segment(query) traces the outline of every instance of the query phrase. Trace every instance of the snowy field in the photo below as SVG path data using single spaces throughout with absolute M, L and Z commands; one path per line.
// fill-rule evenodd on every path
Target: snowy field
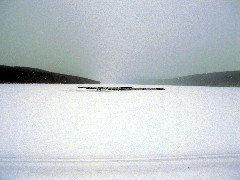
M 79 90 L 77 85 L 21 85 L 5 84 L 0 86 L 0 179 L 77 179 L 81 178 L 92 179 L 98 178 L 103 179 L 130 179 L 134 178 L 141 179 L 176 179 L 240 179 L 240 88 L 162 86 L 166 91 L 107 91 Z

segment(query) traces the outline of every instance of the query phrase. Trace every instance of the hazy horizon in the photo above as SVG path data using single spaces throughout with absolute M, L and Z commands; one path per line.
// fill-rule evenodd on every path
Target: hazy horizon
M 144 79 L 171 78 L 188 75 L 215 72 L 240 70 L 240 3 L 236 0 L 227 1 L 219 0 L 208 1 L 208 0 L 190 2 L 186 0 L 179 1 L 175 0 L 165 1 L 126 0 L 118 1 L 108 0 L 100 1 L 96 0 L 90 1 L 65 0 L 53 1 L 42 0 L 38 1 L 27 0 L 17 1 L 2 0 L 0 4 L 0 65 L 32 67 L 54 72 L 84 77 L 100 81 L 104 83 L 131 83 L 140 78 Z

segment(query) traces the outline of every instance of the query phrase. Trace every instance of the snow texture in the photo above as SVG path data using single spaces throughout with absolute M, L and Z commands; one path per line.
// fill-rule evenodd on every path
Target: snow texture
M 159 177 L 171 179 L 202 178 L 240 178 L 240 88 L 160 86 L 153 87 L 164 87 L 166 91 L 107 91 L 79 90 L 77 85 L 34 85 L 6 84 L 0 86 L 0 179 L 45 179 L 49 178 L 56 179 L 94 178 L 109 179 L 148 178 L 155 179 Z

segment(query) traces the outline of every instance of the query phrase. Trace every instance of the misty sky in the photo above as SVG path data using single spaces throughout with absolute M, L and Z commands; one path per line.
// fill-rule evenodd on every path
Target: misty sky
M 166 78 L 199 73 L 233 70 L 240 70 L 240 4 L 238 0 L 151 0 L 25 0 L 0 0 L 0 64 L 5 65 L 25 66 L 44 69 L 50 71 L 90 78 L 106 83 L 130 83 L 140 79 Z

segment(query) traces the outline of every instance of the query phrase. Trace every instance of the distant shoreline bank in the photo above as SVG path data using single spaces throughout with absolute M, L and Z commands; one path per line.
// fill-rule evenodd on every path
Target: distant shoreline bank
M 143 84 L 154 85 L 152 84 L 159 85 L 167 85 L 186 86 L 202 86 L 221 87 L 240 87 L 240 71 L 227 71 L 223 72 L 215 72 L 211 73 L 199 74 L 192 75 L 169 79 L 157 79 L 139 80 L 138 82 L 139 84 Z
M 10 66 L 0 65 L 0 83 L 3 84 L 15 83 L 20 84 L 37 84 L 35 83 L 44 84 L 100 84 L 100 81 L 97 81 L 86 78 L 75 76 L 51 72 L 40 69 L 33 68 L 27 67 Z

